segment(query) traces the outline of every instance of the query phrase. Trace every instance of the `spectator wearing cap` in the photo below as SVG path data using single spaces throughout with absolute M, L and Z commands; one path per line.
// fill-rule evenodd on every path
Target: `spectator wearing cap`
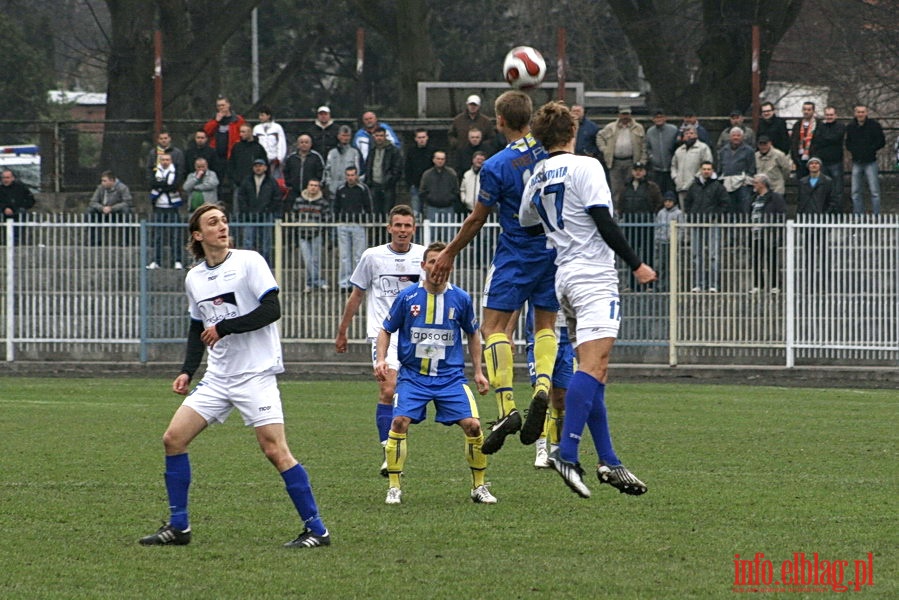
M 631 107 L 623 105 L 619 107 L 617 120 L 607 125 L 596 134 L 596 145 L 602 153 L 608 167 L 613 201 L 617 203 L 628 179 L 632 174 L 632 168 L 635 162 L 645 162 L 645 132 L 642 126 L 633 120 Z
M 379 120 L 376 114 L 371 111 L 367 111 L 361 115 L 362 127 L 354 134 L 352 142 L 353 146 L 357 148 L 361 155 L 363 164 L 367 163 L 369 151 L 374 146 L 374 134 L 376 129 L 380 127 L 385 131 L 386 138 L 391 144 L 397 148 L 401 148 L 401 141 L 399 137 L 389 124 Z
M 730 112 L 729 120 L 729 125 L 724 128 L 719 136 L 715 151 L 719 153 L 724 146 L 729 143 L 730 139 L 729 135 L 731 130 L 735 127 L 740 128 L 743 132 L 743 141 L 752 148 L 756 148 L 756 138 L 754 130 L 750 126 L 744 122 L 744 117 L 741 111 L 735 109 Z
M 268 172 L 268 165 L 265 158 L 255 158 L 252 163 L 252 173 L 243 180 L 238 189 L 238 204 L 241 208 L 241 221 L 252 225 L 245 224 L 240 228 L 241 236 L 241 247 L 258 251 L 272 265 L 272 229 L 271 222 L 282 214 L 281 194 L 276 182 Z
M 806 162 L 809 174 L 799 180 L 797 210 L 797 214 L 841 214 L 843 210 L 841 197 L 836 195 L 832 179 L 822 171 L 823 162 L 819 157 L 813 156 Z
M 267 164 L 267 153 L 265 149 L 256 139 L 253 134 L 252 126 L 247 123 L 242 123 L 239 128 L 240 141 L 232 147 L 229 163 L 229 173 L 231 180 L 235 183 L 234 196 L 235 204 L 232 210 L 234 216 L 239 215 L 243 209 L 240 205 L 238 196 L 239 188 L 246 178 L 253 174 L 253 164 L 256 159 L 260 159 Z
M 711 148 L 713 147 L 711 137 L 707 130 L 700 124 L 697 116 L 694 110 L 688 108 L 684 113 L 683 121 L 679 128 L 678 144 L 683 143 L 683 133 L 686 128 L 692 126 L 695 130 L 699 140 Z
M 668 191 L 663 193 L 663 205 L 656 214 L 655 219 L 654 241 L 655 251 L 653 265 L 657 274 L 657 291 L 667 291 L 669 284 L 668 268 L 670 259 L 670 234 L 671 222 L 683 222 L 684 216 L 678 205 L 677 194 L 673 191 Z M 678 240 L 683 240 L 683 230 L 679 231 Z
M 323 157 L 327 157 L 332 149 L 338 146 L 338 133 L 339 127 L 332 118 L 330 109 L 326 104 L 318 107 L 315 120 L 312 125 L 311 129 L 308 133 L 312 141 L 312 149 L 319 153 Z
M 768 135 L 761 135 L 758 139 L 758 148 L 755 154 L 756 172 L 764 174 L 768 177 L 772 191 L 782 195 L 785 194 L 786 183 L 790 176 L 792 165 L 790 159 L 785 153 L 774 147 Z
M 655 214 L 662 205 L 662 194 L 658 185 L 648 180 L 646 165 L 639 161 L 633 163 L 631 176 L 626 183 L 620 197 L 620 201 L 614 204 L 622 223 L 626 224 L 623 228 L 625 236 L 631 246 L 640 257 L 647 257 L 652 255 L 653 245 L 653 223 Z M 636 280 L 632 274 L 630 287 L 635 290 Z
M 477 94 L 467 96 L 465 110 L 454 117 L 448 134 L 451 150 L 456 152 L 468 143 L 468 132 L 473 128 L 479 129 L 482 133 L 482 143 L 489 147 L 489 141 L 493 138 L 494 127 L 490 119 L 480 113 L 481 99 Z
M 675 189 L 670 174 L 671 164 L 677 142 L 678 128 L 667 122 L 667 118 L 663 109 L 656 109 L 653 113 L 653 125 L 646 130 L 647 152 L 647 164 L 649 168 L 649 176 L 659 187 L 662 193 Z

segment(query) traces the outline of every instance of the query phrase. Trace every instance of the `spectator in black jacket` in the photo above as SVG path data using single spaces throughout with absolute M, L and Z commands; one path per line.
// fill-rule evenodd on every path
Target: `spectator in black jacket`
M 784 228 L 772 224 L 782 223 L 786 210 L 786 205 L 783 196 L 772 190 L 769 178 L 764 174 L 756 174 L 753 179 L 753 187 L 756 194 L 752 201 L 751 209 L 752 235 L 751 254 L 753 261 L 753 286 L 749 293 L 757 293 L 766 287 L 773 295 L 779 292 L 779 276 L 778 257 Z M 766 228 L 763 224 L 769 224 Z
M 722 214 L 729 212 L 730 198 L 723 185 L 716 177 L 711 161 L 704 161 L 701 165 L 699 174 L 689 189 L 683 206 L 691 222 L 700 223 L 719 222 Z M 691 229 L 691 249 L 693 262 L 694 282 L 693 292 L 718 292 L 720 242 L 720 227 L 697 227 Z
M 4 219 L 18 219 L 25 215 L 28 209 L 32 208 L 35 203 L 35 199 L 30 189 L 24 184 L 16 179 L 14 172 L 9 169 L 3 169 L 0 173 L 0 211 Z
M 422 207 L 419 195 L 419 188 L 422 174 L 432 166 L 432 158 L 434 150 L 429 141 L 427 129 L 420 128 L 415 130 L 414 138 L 415 144 L 406 150 L 404 176 L 406 183 L 409 187 L 411 206 L 416 215 L 421 215 Z
M 286 158 L 284 169 L 285 183 L 288 189 L 288 203 L 293 203 L 297 198 L 308 186 L 310 180 L 322 181 L 324 173 L 324 160 L 321 154 L 312 149 L 313 139 L 307 134 L 301 134 L 297 139 L 296 145 L 297 150 Z
M 336 190 L 333 210 L 338 222 L 337 233 L 339 260 L 338 285 L 342 291 L 352 291 L 350 280 L 354 270 L 367 246 L 366 232 L 362 223 L 373 211 L 371 193 L 367 186 L 359 180 L 359 175 L 356 167 L 347 167 L 345 171 L 346 182 Z
M 239 127 L 240 140 L 232 148 L 229 163 L 229 174 L 231 181 L 235 182 L 233 216 L 236 218 L 240 216 L 243 210 L 239 203 L 238 192 L 241 184 L 254 173 L 253 166 L 257 159 L 262 159 L 267 165 L 267 153 L 264 147 L 257 141 L 252 132 L 252 125 L 245 123 Z
M 862 180 L 866 178 L 871 198 L 872 212 L 875 216 L 880 214 L 880 195 L 879 172 L 876 155 L 877 151 L 885 146 L 885 137 L 882 127 L 876 120 L 868 118 L 868 108 L 864 105 L 857 105 L 854 110 L 855 119 L 847 125 L 845 141 L 846 147 L 852 158 L 852 170 L 851 191 L 853 210 L 853 214 L 864 214 L 866 209 L 864 199 L 862 195 Z
M 373 144 L 368 153 L 365 166 L 366 182 L 372 192 L 374 209 L 375 214 L 385 217 L 394 205 L 396 197 L 396 186 L 403 173 L 402 156 L 399 149 L 388 140 L 386 129 L 379 125 L 373 131 Z
M 280 217 L 283 211 L 281 200 L 281 193 L 275 180 L 268 173 L 266 158 L 258 158 L 253 161 L 251 174 L 242 181 L 238 189 L 238 203 L 242 211 L 242 237 L 241 248 L 257 250 L 272 266 L 273 221 L 275 217 Z
M 791 141 L 788 132 L 785 120 L 775 114 L 775 109 L 773 103 L 769 102 L 765 102 L 761 104 L 761 118 L 759 122 L 758 137 L 765 135 L 770 139 L 774 147 L 789 155 L 791 148 Z
M 823 121 L 817 124 L 812 140 L 810 155 L 820 158 L 822 162 L 822 172 L 832 180 L 834 197 L 841 208 L 843 204 L 844 151 L 845 126 L 837 120 L 836 108 L 829 106 L 824 109 L 823 116 Z
M 460 207 L 461 202 L 458 177 L 454 170 L 446 165 L 446 153 L 442 151 L 436 151 L 433 156 L 433 167 L 425 172 L 422 176 L 420 194 L 426 219 L 433 221 L 438 220 L 445 222 L 449 220 Z

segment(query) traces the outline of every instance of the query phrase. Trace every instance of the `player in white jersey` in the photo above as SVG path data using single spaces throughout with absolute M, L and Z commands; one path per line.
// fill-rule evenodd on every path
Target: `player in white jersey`
M 389 243 L 369 248 L 363 254 L 350 279 L 353 289 L 346 303 L 335 341 L 336 353 L 346 353 L 348 348 L 347 332 L 351 322 L 366 295 L 366 335 L 370 343 L 373 369 L 377 361 L 376 342 L 384 320 L 397 296 L 408 286 L 420 282 L 422 262 L 425 248 L 412 242 L 416 229 L 415 216 L 410 206 L 398 205 L 392 208 L 389 214 L 387 229 L 391 239 Z M 386 359 L 388 369 L 386 377 L 379 379 L 379 395 L 375 418 L 380 443 L 382 447 L 386 445 L 393 415 L 393 402 L 399 366 L 396 337 L 392 335 Z M 382 456 L 380 471 L 382 476 L 388 477 L 386 458 Z
M 620 309 L 615 254 L 621 256 L 633 270 L 635 278 L 641 283 L 653 281 L 657 274 L 632 251 L 614 219 L 611 194 L 602 167 L 594 158 L 573 155 L 578 122 L 562 102 L 549 102 L 538 110 L 532 123 L 532 131 L 548 150 L 549 157 L 537 165 L 525 188 L 519 212 L 520 224 L 534 233 L 544 231 L 557 252 L 556 294 L 569 322 L 569 335 L 577 353 L 578 369 L 571 379 L 565 399 L 565 418 L 558 450 L 550 454 L 550 462 L 574 492 L 585 498 L 591 495 L 582 478 L 583 473 L 578 458 L 578 447 L 585 424 L 589 427 L 599 459 L 597 472 L 600 482 L 610 484 L 623 493 L 638 495 L 646 492 L 646 485 L 627 470 L 615 454 L 610 436 L 604 399 L 610 353 L 619 329 Z
M 247 426 L 254 427 L 259 447 L 283 477 L 286 489 L 304 525 L 303 533 L 284 546 L 292 548 L 307 548 L 331 545 L 331 539 L 319 515 L 307 473 L 290 451 L 286 440 L 282 408 L 276 375 L 284 371 L 279 334 L 275 323 L 280 317 L 279 288 L 264 258 L 252 250 L 231 250 L 227 216 L 215 205 L 203 205 L 192 214 L 189 224 L 191 250 L 199 263 L 188 272 L 185 284 L 191 321 L 184 365 L 171 386 L 175 393 L 188 396 L 176 412 L 163 437 L 166 462 L 165 481 L 170 509 L 170 520 L 156 532 L 140 539 L 141 545 L 187 545 L 192 538 L 188 514 L 188 491 L 191 481 L 191 468 L 187 450 L 191 441 L 211 423 L 223 423 L 236 408 Z M 188 394 L 190 381 L 202 359 L 204 350 L 208 350 L 206 373 L 198 385 Z

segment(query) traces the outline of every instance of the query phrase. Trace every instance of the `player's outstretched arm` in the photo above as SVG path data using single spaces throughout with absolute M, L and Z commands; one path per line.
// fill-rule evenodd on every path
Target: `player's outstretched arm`
M 351 322 L 363 300 L 365 292 L 354 286 L 352 291 L 347 300 L 341 321 L 338 326 L 338 330 L 335 341 L 335 349 L 337 353 L 343 353 L 347 352 L 348 346 L 347 333 Z
M 445 282 L 453 266 L 454 259 L 476 236 L 486 222 L 490 214 L 490 208 L 480 202 L 476 202 L 473 210 L 465 220 L 454 238 L 438 256 L 432 271 L 435 283 L 439 284 Z
M 607 207 L 593 206 L 588 211 L 595 223 L 600 234 L 608 246 L 630 266 L 635 276 L 640 283 L 648 283 L 656 279 L 656 273 L 652 268 L 642 262 L 628 243 L 619 227 L 612 217 Z

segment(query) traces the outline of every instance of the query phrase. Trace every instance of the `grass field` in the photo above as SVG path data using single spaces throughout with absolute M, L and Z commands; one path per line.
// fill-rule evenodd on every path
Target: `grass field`
M 781 564 L 797 553 L 850 562 L 843 582 L 853 579 L 852 565 L 873 553 L 874 584 L 862 588 L 867 597 L 899 598 L 897 398 L 894 390 L 824 390 L 684 385 L 612 384 L 608 400 L 612 431 L 621 458 L 650 488 L 643 497 L 628 497 L 589 478 L 594 497 L 585 501 L 569 491 L 555 472 L 533 470 L 533 450 L 512 438 L 491 460 L 488 474 L 498 505 L 474 505 L 468 498 L 470 478 L 462 452 L 462 431 L 428 422 L 412 428 L 402 506 L 385 506 L 386 481 L 376 474 L 380 461 L 373 421 L 373 383 L 282 382 L 291 447 L 307 468 L 334 545 L 325 549 L 289 551 L 279 547 L 301 529 L 281 482 L 235 414 L 228 423 L 201 434 L 191 449 L 194 478 L 191 494 L 193 541 L 188 547 L 146 548 L 135 543 L 167 517 L 160 435 L 178 403 L 166 380 L 5 378 L 0 381 L 0 597 L 7 598 L 528 598 L 717 598 L 734 596 L 734 554 L 748 559 L 762 552 L 779 580 Z M 493 399 L 480 400 L 482 417 L 494 418 Z M 592 444 L 584 440 L 582 462 L 592 470 Z M 820 597 L 829 595 L 809 591 L 791 597 Z

